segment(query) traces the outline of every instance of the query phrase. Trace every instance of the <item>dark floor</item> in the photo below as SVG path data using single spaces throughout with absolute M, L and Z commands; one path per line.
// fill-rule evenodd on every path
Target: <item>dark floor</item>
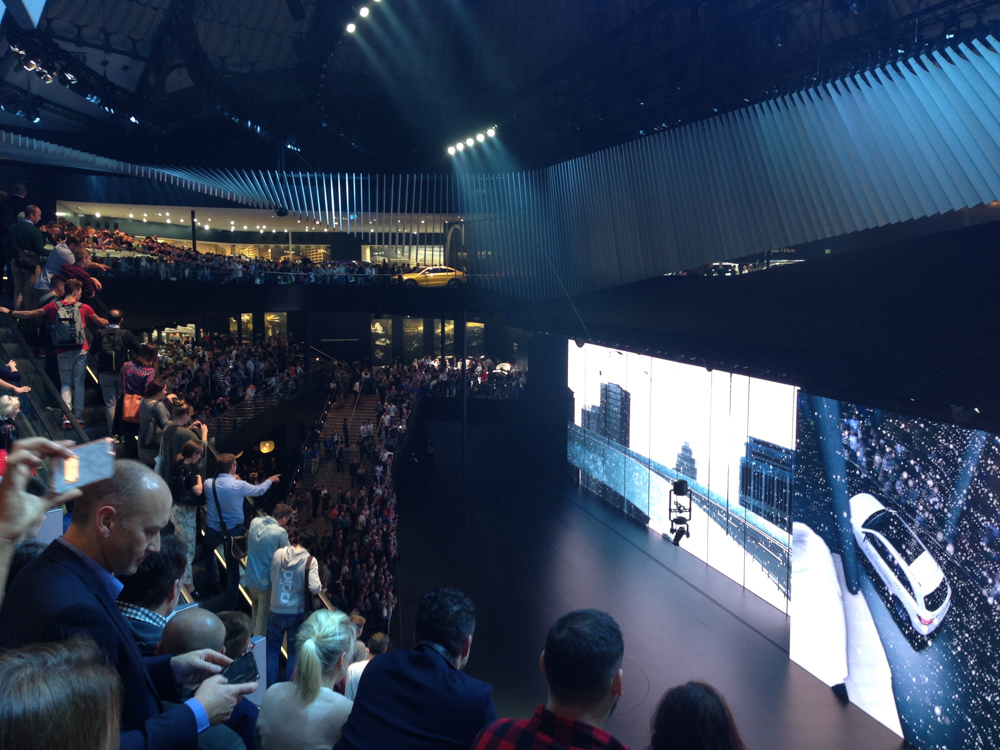
M 547 692 L 537 661 L 549 626 L 562 612 L 590 606 L 610 612 L 622 627 L 626 641 L 624 698 L 606 728 L 635 750 L 648 743 L 648 720 L 660 695 L 670 686 L 695 678 L 712 683 L 726 695 L 749 750 L 822 749 L 881 750 L 904 747 L 902 741 L 854 706 L 840 704 L 828 688 L 788 660 L 788 619 L 781 613 L 643 527 L 633 524 L 565 480 L 565 465 L 539 466 L 523 443 L 532 436 L 488 425 L 468 428 L 468 491 L 461 489 L 461 428 L 457 423 L 430 422 L 426 431 L 437 447 L 435 468 L 400 489 L 400 606 L 405 647 L 412 645 L 413 614 L 420 595 L 437 586 L 454 584 L 477 602 L 477 628 L 468 674 L 492 683 L 500 716 L 528 717 Z

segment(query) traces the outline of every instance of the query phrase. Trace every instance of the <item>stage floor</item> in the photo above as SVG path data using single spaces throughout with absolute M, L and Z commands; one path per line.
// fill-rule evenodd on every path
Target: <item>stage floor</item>
M 789 618 L 724 576 L 565 480 L 566 465 L 546 466 L 532 460 L 527 436 L 512 428 L 469 425 L 465 492 L 462 488 L 461 428 L 457 423 L 430 422 L 426 432 L 436 445 L 434 468 L 421 467 L 399 489 L 400 608 L 403 646 L 412 646 L 413 613 L 422 593 L 445 584 L 463 589 L 477 604 L 477 626 L 467 673 L 492 684 L 499 715 L 527 718 L 546 697 L 546 684 L 537 664 L 548 628 L 561 613 L 582 607 L 607 611 L 619 622 L 625 637 L 624 696 L 606 728 L 634 750 L 647 747 L 650 716 L 665 689 L 694 678 L 712 684 L 725 695 L 750 750 L 894 750 L 905 746 L 901 739 L 853 705 L 842 705 L 828 687 L 788 660 Z

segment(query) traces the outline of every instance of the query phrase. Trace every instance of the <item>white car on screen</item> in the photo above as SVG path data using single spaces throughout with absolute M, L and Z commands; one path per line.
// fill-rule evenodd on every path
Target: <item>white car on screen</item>
M 940 566 L 924 545 L 898 513 L 885 507 L 882 503 L 870 494 L 862 493 L 850 498 L 851 523 L 857 546 L 869 561 L 892 596 L 895 610 L 900 619 L 908 620 L 916 632 L 926 636 L 938 628 L 948 611 L 951 603 L 951 588 Z

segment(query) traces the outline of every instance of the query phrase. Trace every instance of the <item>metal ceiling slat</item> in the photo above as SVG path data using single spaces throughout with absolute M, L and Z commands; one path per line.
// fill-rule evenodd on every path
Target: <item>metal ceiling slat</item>
M 913 116 L 919 121 L 930 139 L 932 147 L 938 152 L 941 162 L 950 178 L 954 188 L 951 210 L 974 204 L 979 195 L 968 173 L 967 156 L 951 129 L 950 125 L 942 115 L 932 95 L 927 88 L 928 80 L 925 76 L 926 71 L 918 65 L 901 69 L 903 82 L 907 84 L 907 92 L 913 103 Z
M 882 86 L 876 91 L 875 86 L 859 84 L 857 102 L 869 129 L 873 136 L 871 140 L 886 169 L 886 190 L 895 197 L 901 220 L 922 214 L 922 206 L 911 181 L 911 176 L 916 181 L 923 181 L 912 160 L 898 151 L 900 140 L 887 131 L 885 126 L 890 123 L 891 100 L 886 96 Z M 878 77 L 871 72 L 867 75 L 878 82 Z
M 995 170 L 1000 158 L 998 143 L 1000 128 L 990 109 L 984 105 L 978 93 L 966 76 L 948 57 L 938 52 L 931 55 L 939 64 L 933 71 L 939 81 L 942 100 L 949 103 L 952 116 L 960 125 L 956 124 L 956 131 L 963 131 L 968 134 L 962 140 L 984 184 L 980 192 L 982 202 L 988 202 L 1000 195 L 1000 177 Z

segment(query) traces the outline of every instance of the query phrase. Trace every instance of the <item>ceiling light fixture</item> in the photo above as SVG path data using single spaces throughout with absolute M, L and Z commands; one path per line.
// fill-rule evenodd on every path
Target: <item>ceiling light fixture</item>
M 356 25 L 352 22 L 347 25 L 346 29 L 348 33 L 354 33 L 356 30 Z
M 369 8 L 365 6 L 362 6 L 359 10 L 359 15 L 364 18 L 368 16 L 370 12 Z

